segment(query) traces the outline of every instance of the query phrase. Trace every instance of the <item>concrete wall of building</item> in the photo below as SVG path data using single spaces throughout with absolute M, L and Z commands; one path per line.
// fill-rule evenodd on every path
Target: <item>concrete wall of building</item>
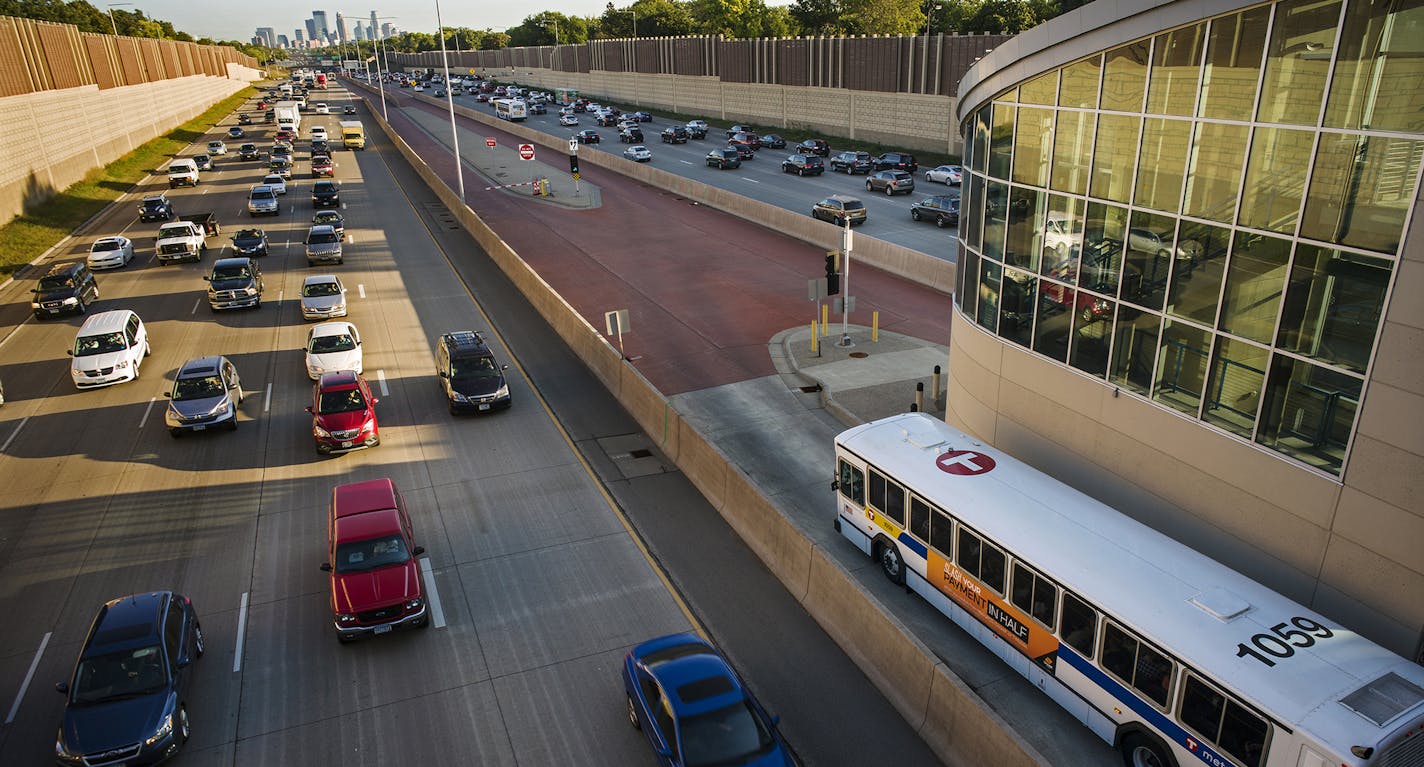
M 0 113 L 7 117 L 0 121 L 0 223 L 6 222 L 83 178 L 87 173 L 112 161 L 207 110 L 214 103 L 244 88 L 245 80 L 195 75 L 183 78 L 103 89 L 90 85 L 60 90 L 48 90 L 0 98 Z

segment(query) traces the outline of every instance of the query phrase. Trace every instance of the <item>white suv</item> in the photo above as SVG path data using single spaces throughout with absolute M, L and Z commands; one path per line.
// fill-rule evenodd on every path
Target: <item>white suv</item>
M 170 188 L 182 185 L 196 186 L 199 182 L 199 172 L 195 161 L 190 159 L 178 159 L 171 162 L 167 172 Z
M 136 313 L 130 310 L 115 310 L 92 315 L 83 323 L 69 352 L 72 357 L 71 374 L 74 383 L 78 389 L 95 388 L 138 379 L 143 358 L 151 353 L 146 328 Z

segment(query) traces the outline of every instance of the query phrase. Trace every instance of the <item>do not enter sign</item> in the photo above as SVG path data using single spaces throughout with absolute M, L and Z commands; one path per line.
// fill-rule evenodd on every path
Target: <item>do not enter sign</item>
M 518 147 L 518 153 L 521 160 L 527 161 L 534 160 L 535 156 L 535 147 L 531 144 L 520 144 Z
M 495 148 L 497 145 L 497 140 L 493 137 L 486 137 L 485 142 L 486 146 L 490 148 Z

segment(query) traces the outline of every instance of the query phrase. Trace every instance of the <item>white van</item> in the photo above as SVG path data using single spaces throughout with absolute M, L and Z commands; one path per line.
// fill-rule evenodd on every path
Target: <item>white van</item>
M 168 177 L 170 188 L 182 185 L 196 186 L 199 182 L 199 173 L 196 163 L 190 159 L 178 159 L 171 162 L 168 168 Z
M 68 352 L 72 357 L 71 376 L 78 389 L 96 388 L 138 379 L 143 358 L 151 353 L 146 328 L 136 313 L 130 310 L 116 310 L 95 314 L 84 322 L 77 334 L 74 345 Z

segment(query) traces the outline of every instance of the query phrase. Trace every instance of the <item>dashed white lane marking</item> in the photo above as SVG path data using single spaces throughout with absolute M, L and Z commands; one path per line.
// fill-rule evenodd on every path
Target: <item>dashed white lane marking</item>
M 143 428 L 147 419 L 151 413 L 153 406 L 156 401 L 156 397 L 150 399 L 142 417 L 138 425 L 139 430 Z
M 20 421 L 12 433 L 0 447 L 0 453 L 6 452 L 14 440 L 23 428 L 29 419 L 29 416 L 24 416 Z
M 241 599 L 234 655 L 233 670 L 234 674 L 240 672 L 243 655 L 245 635 L 245 625 L 247 620 L 248 610 L 249 592 L 243 592 Z
M 432 623 L 435 628 L 444 628 L 446 624 L 441 603 L 436 586 L 431 564 L 428 557 L 422 557 L 421 562 L 421 567 L 428 596 Z
M 53 632 L 47 632 L 44 636 L 29 667 L 4 724 L 11 724 L 15 718 L 19 707 L 33 678 L 35 672 Z
M 383 397 L 388 397 L 390 393 L 383 368 L 377 371 L 377 376 L 380 389 Z

